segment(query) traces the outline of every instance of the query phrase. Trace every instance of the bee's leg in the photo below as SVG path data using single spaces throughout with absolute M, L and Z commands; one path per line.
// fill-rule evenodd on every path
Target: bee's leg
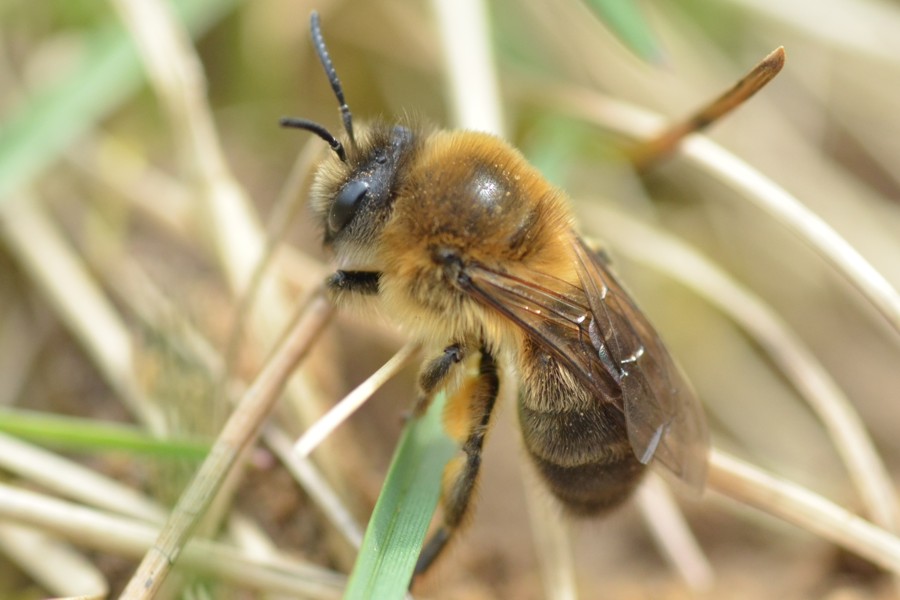
M 326 287 L 333 297 L 346 294 L 349 295 L 362 295 L 366 296 L 377 295 L 379 291 L 379 282 L 381 273 L 376 271 L 347 271 L 339 270 L 326 279 Z
M 443 511 L 443 523 L 424 547 L 415 569 L 415 576 L 424 573 L 434 562 L 463 521 L 468 509 L 476 484 L 481 461 L 482 448 L 499 389 L 499 378 L 495 359 L 487 349 L 482 348 L 478 375 L 465 383 L 455 395 L 448 400 L 444 415 L 445 426 L 449 435 L 461 443 L 461 452 L 449 462 L 444 470 L 441 499 Z
M 435 392 L 446 382 L 453 368 L 461 363 L 466 354 L 465 347 L 457 342 L 446 347 L 441 355 L 431 361 L 422 369 L 419 378 L 420 395 L 412 411 L 413 417 L 418 417 L 424 414 L 430 404 Z

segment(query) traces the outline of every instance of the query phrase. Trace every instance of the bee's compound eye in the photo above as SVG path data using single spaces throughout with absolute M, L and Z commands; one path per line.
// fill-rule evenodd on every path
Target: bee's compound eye
M 340 191 L 332 204 L 328 218 L 328 225 L 332 232 L 336 233 L 340 231 L 351 221 L 357 210 L 360 202 L 365 195 L 369 188 L 368 183 L 360 180 L 354 180 L 347 183 Z

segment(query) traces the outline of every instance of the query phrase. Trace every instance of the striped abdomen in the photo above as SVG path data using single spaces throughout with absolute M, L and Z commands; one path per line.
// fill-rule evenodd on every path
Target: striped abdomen
M 520 360 L 522 383 L 519 399 L 519 417 L 525 446 L 547 486 L 571 513 L 586 515 L 594 515 L 614 507 L 627 499 L 639 482 L 645 468 L 635 457 L 628 440 L 624 414 L 611 403 L 591 396 L 571 373 L 550 356 L 535 346 L 528 344 Z

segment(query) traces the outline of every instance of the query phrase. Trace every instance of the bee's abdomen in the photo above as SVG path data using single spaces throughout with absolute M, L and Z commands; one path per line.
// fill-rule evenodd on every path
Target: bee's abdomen
M 525 446 L 548 488 L 567 509 L 575 514 L 594 515 L 613 508 L 628 498 L 639 482 L 645 468 L 635 457 L 629 444 L 621 412 L 611 405 L 598 403 L 598 409 L 591 411 L 539 412 L 530 409 L 520 402 L 519 413 Z

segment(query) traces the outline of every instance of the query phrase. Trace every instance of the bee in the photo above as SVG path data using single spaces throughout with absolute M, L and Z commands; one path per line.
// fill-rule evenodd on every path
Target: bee
M 412 333 L 439 351 L 422 366 L 414 414 L 421 414 L 439 390 L 449 391 L 443 422 L 461 448 L 445 469 L 441 496 L 442 522 L 425 546 L 416 566 L 416 575 L 428 569 L 464 522 L 477 482 L 483 446 L 499 390 L 501 365 L 518 375 L 518 414 L 524 445 L 545 485 L 571 515 L 599 515 L 623 503 L 638 485 L 650 462 L 657 463 L 696 490 L 702 488 L 706 475 L 708 442 L 704 414 L 690 387 L 650 323 L 611 272 L 607 262 L 578 236 L 567 198 L 505 141 L 484 133 L 435 129 L 415 122 L 376 122 L 357 130 L 322 35 L 318 15 L 311 14 L 312 41 L 339 104 L 344 132 L 340 139 L 318 124 L 304 119 L 284 118 L 281 125 L 307 130 L 325 140 L 333 151 L 318 167 L 310 194 L 312 210 L 323 226 L 325 247 L 334 252 L 339 269 L 326 280 L 327 290 L 336 303 L 376 304 Z M 463 378 L 467 364 L 478 369 L 475 377 Z

